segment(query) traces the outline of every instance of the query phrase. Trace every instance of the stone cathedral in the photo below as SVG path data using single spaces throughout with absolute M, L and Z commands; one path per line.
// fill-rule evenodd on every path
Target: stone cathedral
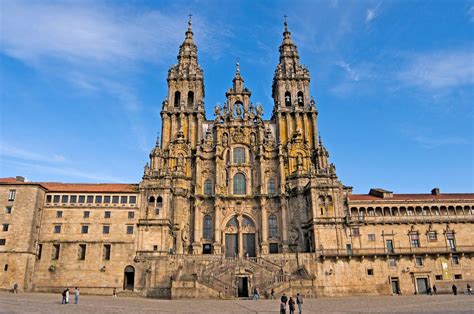
M 80 287 L 83 293 L 110 294 L 115 287 L 120 293 L 165 298 L 219 298 L 250 297 L 256 287 L 265 296 L 273 289 L 276 293 L 301 294 L 308 297 L 365 294 L 425 293 L 435 283 L 441 293 L 456 283 L 462 291 L 467 283 L 473 284 L 473 257 L 472 225 L 474 221 L 474 194 L 464 193 L 443 194 L 437 187 L 427 194 L 398 194 L 376 187 L 367 194 L 352 194 L 352 188 L 342 184 L 318 133 L 318 110 L 310 91 L 310 72 L 301 62 L 286 21 L 272 85 L 273 109 L 270 120 L 263 120 L 263 105 L 252 102 L 250 89 L 246 87 L 238 64 L 224 102 L 215 106 L 213 119 L 208 119 L 204 107 L 205 88 L 203 71 L 198 62 L 198 54 L 190 20 L 184 41 L 179 48 L 178 61 L 168 72 L 168 92 L 162 104 L 162 129 L 145 167 L 142 181 L 137 184 L 90 184 L 43 182 L 28 182 L 21 176 L 0 179 L 0 218 L 3 230 L 0 234 L 0 289 L 11 289 L 16 282 L 22 291 L 60 291 L 65 287 Z

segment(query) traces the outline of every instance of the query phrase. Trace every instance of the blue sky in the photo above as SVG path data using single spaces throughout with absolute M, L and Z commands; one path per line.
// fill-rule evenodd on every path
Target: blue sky
M 311 93 L 315 98 L 319 112 L 319 130 L 343 183 L 354 187 L 354 193 L 367 193 L 371 187 L 381 187 L 400 193 L 426 193 L 436 186 L 443 192 L 474 192 L 474 125 L 473 121 L 474 85 L 474 1 L 329 1 L 110 1 L 2 1 L 0 5 L 0 120 L 0 177 L 22 175 L 33 181 L 98 182 L 138 182 L 160 127 L 161 103 L 167 92 L 166 77 L 169 66 L 174 63 L 187 26 L 187 15 L 192 11 L 194 36 L 199 49 L 199 61 L 204 70 L 207 118 L 212 118 L 213 106 L 225 100 L 225 92 L 230 86 L 238 57 L 246 86 L 252 91 L 252 101 L 263 103 L 267 120 L 272 109 L 271 84 L 283 31 L 283 15 L 287 14 L 290 31 L 299 50 L 301 60 L 311 71 Z

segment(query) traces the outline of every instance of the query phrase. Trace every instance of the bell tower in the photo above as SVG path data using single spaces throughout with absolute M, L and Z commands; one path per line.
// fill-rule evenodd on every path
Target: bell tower
M 168 149 L 168 145 L 179 137 L 184 137 L 185 141 L 189 143 L 193 149 L 201 142 L 202 136 L 202 124 L 205 119 L 204 100 L 204 84 L 203 71 L 198 63 L 197 52 L 197 47 L 194 42 L 193 37 L 191 15 L 188 22 L 188 28 L 185 34 L 185 38 L 179 49 L 178 58 L 178 63 L 169 68 L 167 81 L 168 83 L 168 94 L 164 101 L 161 113 L 162 123 L 162 149 Z
M 277 131 L 280 143 L 285 146 L 294 136 L 301 137 L 304 143 L 307 143 L 310 149 L 316 149 L 318 135 L 317 126 L 317 112 L 314 101 L 310 96 L 310 74 L 308 69 L 300 63 L 299 56 L 296 45 L 294 44 L 285 17 L 283 37 L 283 41 L 279 48 L 280 55 L 279 59 L 279 63 L 274 73 L 272 88 L 272 96 L 274 100 L 273 118 L 277 121 L 278 130 Z M 297 134 L 297 130 L 303 130 L 302 134 Z

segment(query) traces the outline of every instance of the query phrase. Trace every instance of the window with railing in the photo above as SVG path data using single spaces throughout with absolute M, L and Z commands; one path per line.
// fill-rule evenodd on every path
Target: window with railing
M 420 241 L 418 232 L 413 232 L 411 233 L 410 234 L 410 239 L 411 247 L 414 248 L 419 248 L 420 246 Z

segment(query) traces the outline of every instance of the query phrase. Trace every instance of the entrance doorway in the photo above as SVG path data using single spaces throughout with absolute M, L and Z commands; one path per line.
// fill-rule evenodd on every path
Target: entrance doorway
M 428 279 L 426 278 L 416 278 L 417 289 L 417 293 L 420 294 L 427 294 L 428 283 Z
M 129 265 L 129 266 L 126 267 L 124 271 L 124 290 L 134 290 L 134 267 Z
M 225 253 L 226 257 L 233 258 L 237 256 L 238 256 L 238 235 L 236 234 L 225 234 Z
M 391 278 L 391 285 L 392 293 L 395 294 L 399 294 L 400 289 L 399 286 L 399 282 L 398 278 Z
M 238 277 L 237 283 L 238 287 L 237 296 L 240 297 L 249 297 L 248 282 L 248 277 Z
M 255 240 L 255 234 L 251 233 L 245 233 L 244 235 L 243 233 L 244 254 L 248 254 L 249 257 L 256 257 Z

